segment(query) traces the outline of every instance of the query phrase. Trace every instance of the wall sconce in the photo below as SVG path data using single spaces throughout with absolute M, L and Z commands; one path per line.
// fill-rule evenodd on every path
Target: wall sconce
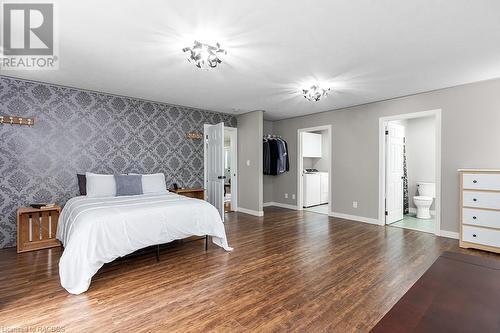
M 193 140 L 199 140 L 203 139 L 203 134 L 198 132 L 188 132 L 186 135 L 187 138 Z

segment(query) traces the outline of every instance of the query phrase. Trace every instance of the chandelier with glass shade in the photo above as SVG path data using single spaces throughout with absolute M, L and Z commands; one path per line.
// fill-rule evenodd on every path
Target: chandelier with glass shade
M 221 57 L 227 54 L 227 51 L 221 48 L 220 44 L 218 42 L 214 45 L 199 42 L 195 40 L 193 46 L 183 48 L 182 51 L 187 54 L 188 57 L 187 60 L 195 64 L 195 66 L 201 69 L 208 69 L 215 68 L 222 63 Z
M 318 101 L 322 98 L 327 97 L 330 90 L 330 88 L 321 87 L 319 84 L 314 84 L 308 88 L 302 89 L 302 91 L 303 97 L 310 101 Z

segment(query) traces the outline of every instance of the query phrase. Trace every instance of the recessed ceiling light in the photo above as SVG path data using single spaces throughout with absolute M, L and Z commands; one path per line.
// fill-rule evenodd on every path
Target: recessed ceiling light
M 306 89 L 302 89 L 303 97 L 310 101 L 318 101 L 322 98 L 327 96 L 329 91 L 330 91 L 330 88 L 326 88 L 322 87 L 318 84 L 315 84 L 310 86 L 310 87 Z
M 195 40 L 193 47 L 187 47 L 183 48 L 183 52 L 188 52 L 188 61 L 194 63 L 197 68 L 204 69 L 216 68 L 218 64 L 222 63 L 222 61 L 219 57 L 228 53 L 222 48 L 218 42 L 214 45 L 199 42 Z

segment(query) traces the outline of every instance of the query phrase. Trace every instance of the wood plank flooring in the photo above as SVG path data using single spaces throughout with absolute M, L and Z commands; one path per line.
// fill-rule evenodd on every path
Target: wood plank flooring
M 90 289 L 86 293 L 74 296 L 66 292 L 59 284 L 58 265 L 61 249 L 55 249 L 19 254 L 13 249 L 0 250 L 0 330 L 22 328 L 62 328 L 66 332 L 163 332 L 368 332 L 402 296 L 444 250 L 498 257 L 478 251 L 458 249 L 458 241 L 419 232 L 390 227 L 383 227 L 334 218 L 310 212 L 303 212 L 267 207 L 264 218 L 259 218 L 239 213 L 228 213 L 225 224 L 229 243 L 235 250 L 230 254 L 212 244 L 206 253 L 203 240 L 168 246 L 161 251 L 161 261 L 157 263 L 153 252 L 118 260 L 103 267 L 93 279 Z

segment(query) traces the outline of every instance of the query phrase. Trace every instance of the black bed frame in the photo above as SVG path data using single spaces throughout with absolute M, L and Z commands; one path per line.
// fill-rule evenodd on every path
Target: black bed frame
M 155 252 L 156 257 L 156 261 L 159 262 L 160 260 L 160 244 L 159 244 L 157 245 L 156 246 L 156 254 Z M 205 237 L 205 251 L 209 250 L 208 249 L 209 236 L 207 234 Z

